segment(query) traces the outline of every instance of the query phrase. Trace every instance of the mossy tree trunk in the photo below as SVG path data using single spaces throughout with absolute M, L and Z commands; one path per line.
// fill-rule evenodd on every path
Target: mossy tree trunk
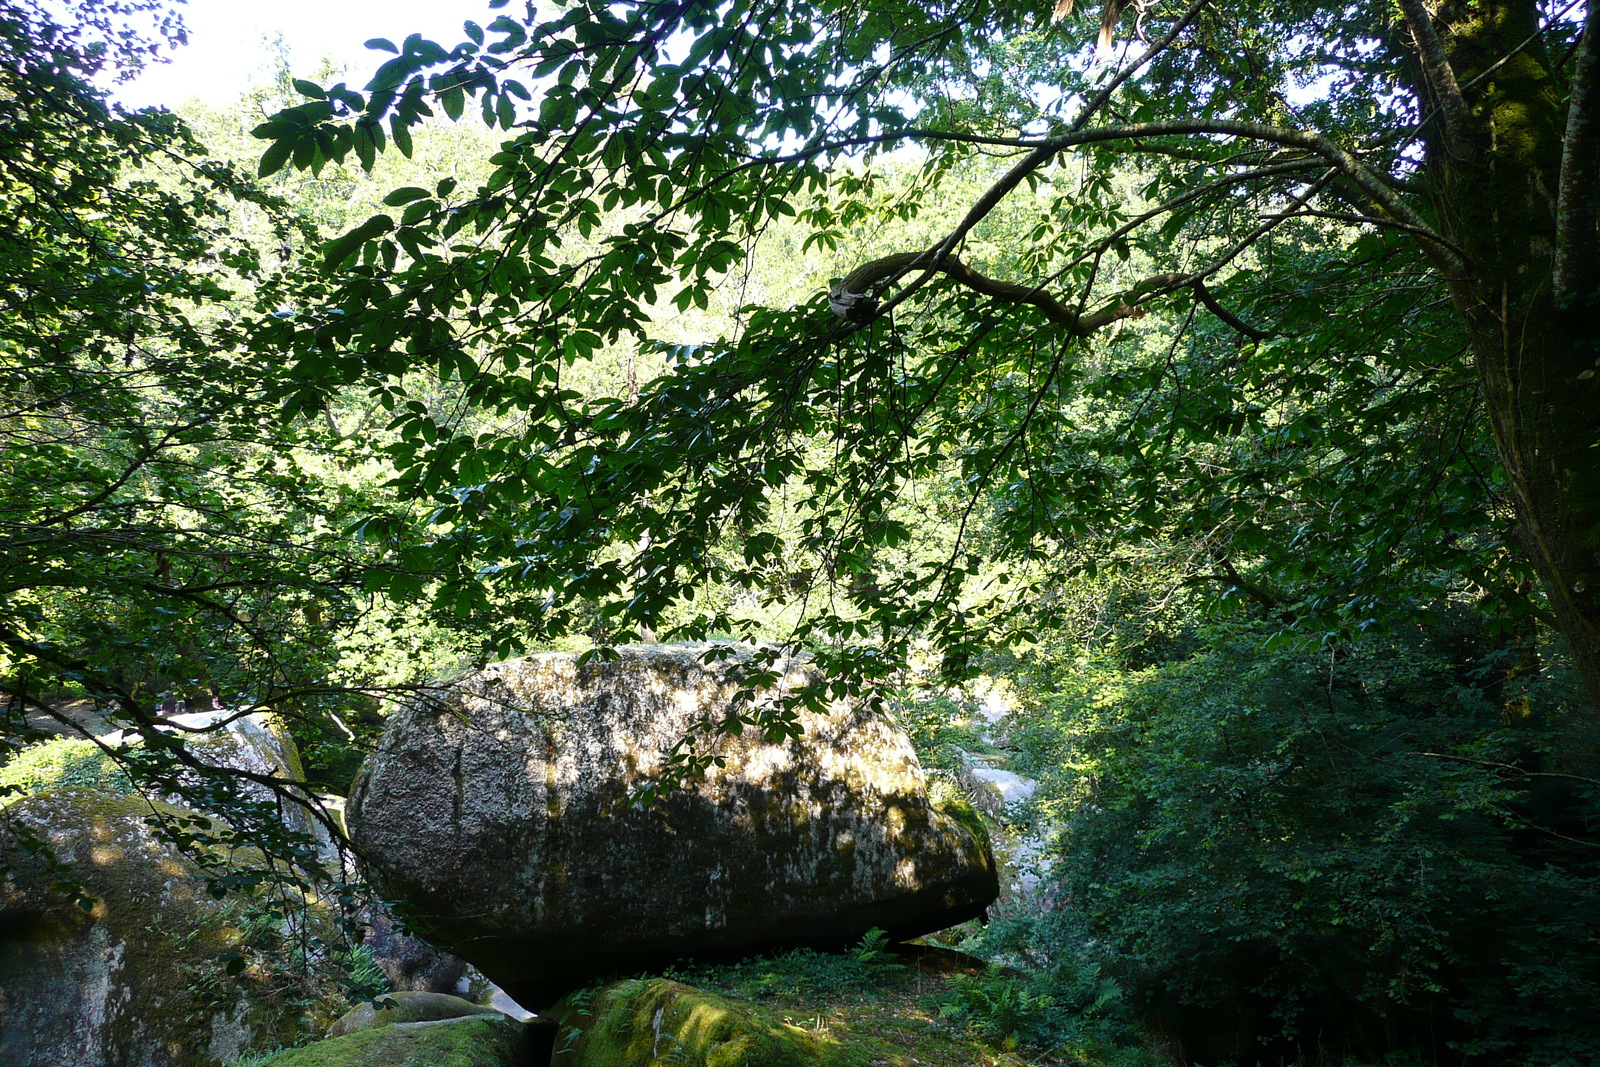
M 1544 585 L 1557 626 L 1569 641 L 1593 705 L 1600 710 L 1600 312 L 1600 238 L 1596 226 L 1600 184 L 1600 117 L 1595 88 L 1597 18 L 1591 6 L 1582 42 L 1571 56 L 1553 58 L 1541 44 L 1539 7 L 1534 0 L 1470 0 L 1427 11 L 1419 0 L 1407 0 L 1404 8 L 1421 98 L 1432 113 L 1425 132 L 1428 176 L 1440 230 L 1460 254 L 1447 270 L 1453 301 L 1465 322 L 1495 440 L 1516 508 L 1520 538 Z

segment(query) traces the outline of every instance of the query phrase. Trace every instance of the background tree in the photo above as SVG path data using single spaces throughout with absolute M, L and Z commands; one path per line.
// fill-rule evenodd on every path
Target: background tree
M 208 154 L 177 115 L 158 110 L 123 111 L 90 83 L 98 73 L 123 74 L 182 35 L 162 4 L 137 2 L 57 9 L 29 3 L 0 3 L 0 498 L 0 760 L 49 730 L 103 735 L 102 718 L 143 738 L 142 746 L 107 747 L 143 787 L 222 816 L 270 851 L 306 863 L 314 857 L 271 806 L 250 802 L 250 790 L 266 786 L 284 803 L 303 803 L 332 769 L 314 760 L 315 784 L 221 771 L 159 726 L 162 704 L 185 700 L 190 711 L 274 712 L 310 742 L 349 734 L 340 720 L 361 711 L 364 691 L 382 688 L 381 665 L 351 661 L 376 598 L 365 587 L 376 570 L 427 580 L 401 558 L 404 543 L 354 541 L 342 529 L 355 516 L 404 512 L 352 472 L 366 457 L 365 438 L 344 436 L 326 417 L 286 422 L 277 399 L 293 388 L 278 354 L 254 340 L 259 324 L 287 318 L 310 295 L 289 271 L 299 250 L 320 240 L 288 204 Z M 246 212 L 258 220 L 254 231 L 234 224 Z

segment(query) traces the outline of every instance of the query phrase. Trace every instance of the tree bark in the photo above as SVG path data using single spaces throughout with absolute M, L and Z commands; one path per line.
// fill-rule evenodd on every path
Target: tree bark
M 1494 438 L 1516 507 L 1519 534 L 1596 710 L 1600 711 L 1600 386 L 1600 309 L 1595 292 L 1600 248 L 1596 233 L 1596 103 L 1587 85 L 1594 69 L 1593 11 L 1572 81 L 1554 67 L 1539 37 L 1539 12 L 1533 0 L 1468 0 L 1440 8 L 1431 27 L 1417 27 L 1421 4 L 1405 5 L 1427 87 L 1420 99 L 1437 104 L 1427 163 L 1440 230 L 1464 252 L 1466 263 L 1447 279 L 1475 358 Z M 1428 47 L 1430 30 L 1443 55 Z

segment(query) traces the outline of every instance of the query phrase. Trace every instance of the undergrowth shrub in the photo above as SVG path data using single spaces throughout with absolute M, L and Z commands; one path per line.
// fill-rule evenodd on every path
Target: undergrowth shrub
M 1026 742 L 1038 758 L 1051 748 L 1055 771 L 1044 791 L 1065 826 L 1058 843 L 1061 909 L 1040 921 L 1041 936 L 1057 960 L 1098 958 L 1134 1003 L 1193 1060 L 1210 1064 L 1353 1060 L 1412 1055 L 1429 1064 L 1578 1065 L 1600 1062 L 1600 835 L 1593 770 L 1567 754 L 1595 750 L 1586 725 L 1546 694 L 1511 697 L 1493 659 L 1463 657 L 1459 629 L 1443 625 L 1337 651 L 1264 650 L 1263 633 L 1240 627 L 1212 633 L 1210 646 L 1187 660 L 1134 674 L 1089 668 L 1076 682 L 1071 701 L 1044 708 Z
M 685 983 L 746 999 L 765 1000 L 791 1000 L 816 997 L 831 999 L 859 997 L 887 983 L 901 981 L 909 972 L 893 952 L 886 932 L 876 928 L 868 932 L 859 943 L 843 953 L 824 953 L 809 949 L 797 949 L 779 955 L 752 958 L 735 963 L 717 965 L 703 964 L 672 970 L 667 976 Z
M 1028 1046 L 1071 1063 L 1134 1065 L 1165 1063 L 1149 1047 L 1147 1036 L 1116 978 L 1093 953 L 1057 946 L 1054 954 L 1040 952 L 1042 935 L 1054 932 L 1041 915 L 1015 914 L 988 924 L 980 933 L 964 942 L 962 948 L 984 958 L 1002 960 L 980 974 L 957 978 L 938 1007 L 942 1019 L 1007 1047 Z

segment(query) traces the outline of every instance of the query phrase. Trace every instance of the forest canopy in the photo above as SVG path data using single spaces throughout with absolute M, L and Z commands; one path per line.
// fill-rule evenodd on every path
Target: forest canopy
M 1147 1018 L 1206 1047 L 1194 1013 L 1216 1009 L 1283 1056 L 1329 1024 L 1365 1053 L 1432 1041 L 1484 1062 L 1582 1062 L 1597 968 L 1595 776 L 1600 766 L 1600 134 L 1594 11 L 1584 3 L 1462 2 L 1009 4 L 1000 0 L 493 3 L 455 42 L 374 39 L 370 74 L 292 77 L 225 117 L 124 110 L 93 85 L 181 41 L 182 26 L 155 0 L 53 6 L 0 0 L 0 690 L 7 698 L 0 762 L 83 699 L 147 738 L 134 777 L 222 812 L 244 803 L 158 727 L 163 701 L 283 715 L 308 753 L 307 779 L 260 781 L 294 803 L 345 787 L 391 700 L 470 664 L 561 645 L 591 651 L 639 640 L 755 643 L 760 664 L 802 649 L 827 681 L 799 703 L 850 692 L 903 716 L 933 762 L 952 734 L 925 699 L 983 674 L 1009 678 L 1024 701 L 1014 739 L 1061 824 L 1073 912 L 993 939 L 1047 969 L 1093 942 Z M 752 706 L 710 730 L 794 733 L 795 706 Z M 302 846 L 263 817 L 245 821 L 271 854 Z M 1409 881 L 1424 853 L 1447 857 L 1454 878 Z M 1383 950 L 1355 963 L 1338 927 Z M 711 759 L 686 737 L 681 775 Z
M 1086 569 L 1118 543 L 1184 543 L 1194 579 L 1331 633 L 1379 625 L 1401 597 L 1466 591 L 1514 620 L 1541 611 L 1564 638 L 1593 702 L 1600 698 L 1596 587 L 1594 219 L 1589 40 L 1575 6 L 1544 12 L 1537 4 L 1222 10 L 1208 4 L 1045 12 L 997 5 L 640 4 L 504 13 L 451 48 L 418 38 L 368 43 L 389 56 L 362 89 L 297 83 L 309 99 L 262 124 L 262 174 L 410 149 L 410 130 L 433 114 L 473 112 L 506 135 L 483 188 L 398 188 L 391 205 L 325 246 L 334 291 L 274 338 L 295 357 L 289 413 L 307 415 L 337 391 L 360 387 L 393 408 L 403 491 L 436 501 L 434 559 L 453 570 L 439 595 L 467 612 L 500 589 L 539 597 L 534 632 L 560 632 L 587 598 L 619 638 L 660 628 L 673 605 L 710 580 L 762 596 L 771 570 L 801 555 L 839 588 L 787 638 L 839 649 L 840 666 L 873 673 L 853 647 L 866 637 L 885 666 L 901 661 L 914 634 L 958 664 L 974 649 L 979 517 L 984 561 Z M 700 306 L 792 215 L 809 250 L 835 251 L 842 276 L 824 301 L 743 308 L 736 329 L 685 347 L 652 336 L 655 308 Z M 600 397 L 566 388 L 565 369 L 610 345 L 644 346 L 672 364 L 636 395 Z M 517 432 L 475 436 L 410 403 L 396 370 L 422 365 L 461 383 L 465 405 L 517 419 Z M 947 492 L 956 542 L 873 569 L 908 543 L 894 503 L 929 481 Z M 793 532 L 748 534 L 732 560 L 716 552 L 714 531 L 757 531 L 782 494 L 799 518 Z M 894 248 L 872 239 L 954 197 L 962 207 Z M 739 629 L 738 619 L 691 611 L 661 632 L 686 638 Z M 596 567 L 601 545 L 632 548 Z

